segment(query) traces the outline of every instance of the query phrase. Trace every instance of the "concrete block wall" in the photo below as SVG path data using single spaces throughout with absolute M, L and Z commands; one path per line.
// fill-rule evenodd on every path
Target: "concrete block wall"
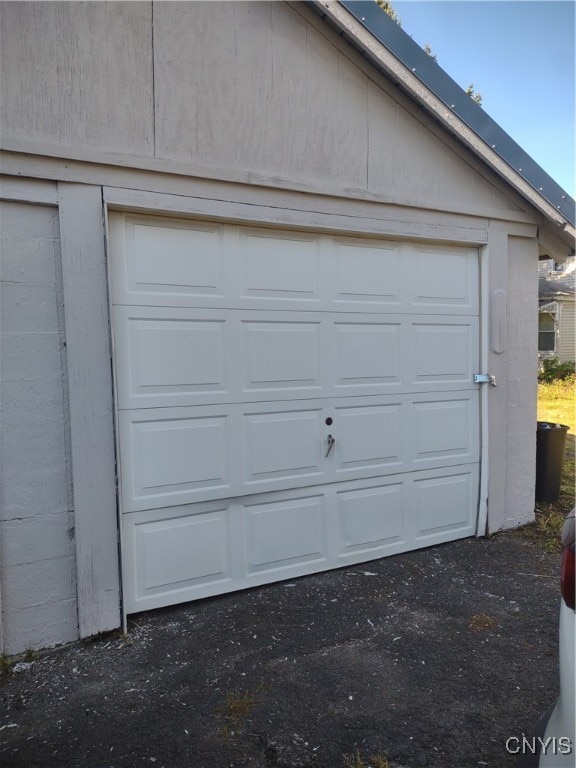
M 1 298 L 0 311 L 0 431 L 0 588 L 4 654 L 17 654 L 29 648 L 45 647 L 76 639 L 78 635 L 71 477 L 66 378 L 66 362 L 58 210 L 54 207 L 3 201 L 0 205 L 1 258 L 0 267 Z

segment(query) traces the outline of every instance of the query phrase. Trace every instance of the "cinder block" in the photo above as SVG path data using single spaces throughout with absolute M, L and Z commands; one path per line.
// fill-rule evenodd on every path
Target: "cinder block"
M 36 333 L 59 332 L 56 297 L 54 286 L 46 285 L 33 285 L 22 283 L 2 283 L 0 287 L 1 293 L 1 324 L 3 332 L 30 333 Z
M 7 427 L 17 427 L 21 425 L 45 425 L 54 424 L 61 427 L 64 419 L 64 408 L 61 375 L 58 375 L 41 379 L 5 382 L 2 385 L 2 397 L 0 403 L 0 424 Z
M 2 201 L 0 208 L 0 218 L 2 237 L 17 239 L 22 239 L 26 241 L 36 238 L 59 239 L 59 229 L 58 208 L 45 206 L 8 201 Z
M 31 238 L 26 240 L 3 236 L 1 245 L 2 249 L 2 280 L 8 282 L 55 285 L 58 281 L 56 264 L 60 257 L 60 246 L 59 241 L 51 239 Z
M 71 485 L 68 466 L 64 462 L 58 466 L 49 464 L 43 468 L 35 467 L 32 472 L 29 466 L 12 466 L 9 471 L 3 465 L 1 478 L 2 492 L 0 510 L 0 517 L 5 520 L 26 519 L 40 515 L 68 511 L 71 495 Z
M 25 564 L 52 558 L 69 558 L 74 555 L 74 540 L 71 528 L 71 516 L 68 510 L 45 514 L 21 520 L 9 520 L 0 522 L 0 561 L 5 567 Z
M 37 649 L 49 647 L 73 641 L 78 639 L 78 627 L 77 602 L 75 598 L 14 612 L 5 611 L 3 615 L 4 637 L 4 652 L 8 655 L 18 654 L 30 649 Z
M 48 421 L 43 424 L 24 424 L 16 426 L 2 426 L 1 433 L 2 479 L 4 480 L 15 471 L 27 470 L 32 476 L 37 470 L 51 469 L 57 472 L 66 462 L 64 427 L 63 422 L 52 422 Z
M 62 375 L 60 350 L 61 336 L 58 332 L 44 333 L 3 333 L 1 337 L 0 358 L 0 377 L 3 382 L 39 379 L 56 375 Z
M 76 591 L 74 561 L 72 557 L 63 557 L 22 564 L 2 567 L 2 589 L 3 609 L 7 612 L 13 613 L 21 610 L 49 604 L 53 604 L 76 597 Z

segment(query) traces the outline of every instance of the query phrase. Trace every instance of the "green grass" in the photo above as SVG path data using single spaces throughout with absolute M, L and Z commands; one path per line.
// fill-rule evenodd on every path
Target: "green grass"
M 576 380 L 574 376 L 562 380 L 558 380 L 548 383 L 538 383 L 538 420 L 561 424 L 569 426 L 569 431 L 572 435 L 576 434 L 576 417 L 575 390 Z
M 4 654 L 0 654 L 0 678 L 1 678 L 10 674 L 14 661 L 8 657 Z

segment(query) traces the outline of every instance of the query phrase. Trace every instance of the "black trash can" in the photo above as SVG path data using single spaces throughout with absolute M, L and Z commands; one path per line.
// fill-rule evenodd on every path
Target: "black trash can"
M 568 426 L 546 422 L 537 422 L 536 478 L 536 491 L 535 495 L 536 501 L 556 501 L 560 496 L 561 477 Z

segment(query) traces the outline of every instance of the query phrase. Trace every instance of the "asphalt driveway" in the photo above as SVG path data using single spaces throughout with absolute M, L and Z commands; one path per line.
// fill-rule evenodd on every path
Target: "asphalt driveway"
M 527 732 L 555 696 L 557 684 L 558 555 L 545 553 L 512 533 L 489 540 L 470 539 L 378 561 L 133 617 L 128 638 L 114 635 L 52 651 L 17 666 L 0 687 L 0 764 L 5 768 L 135 768 L 142 765 L 157 768 L 356 768 L 389 766 L 458 768 L 514 766 L 514 757 L 506 752 L 506 739 Z

